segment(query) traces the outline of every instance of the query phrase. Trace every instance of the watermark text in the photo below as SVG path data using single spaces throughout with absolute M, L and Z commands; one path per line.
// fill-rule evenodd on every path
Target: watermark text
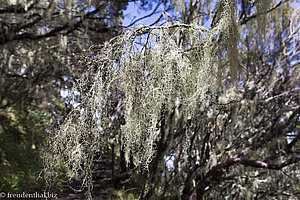
M 57 194 L 48 192 L 36 192 L 28 193 L 24 192 L 20 193 L 4 192 L 0 192 L 0 199 L 16 199 L 14 198 L 21 199 L 56 199 L 58 198 Z

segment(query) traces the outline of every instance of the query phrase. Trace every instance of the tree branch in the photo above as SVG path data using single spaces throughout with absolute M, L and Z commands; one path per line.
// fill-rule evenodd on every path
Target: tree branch
M 7 13 L 13 13 L 17 14 L 21 13 L 25 13 L 26 11 L 23 6 L 19 5 L 10 5 L 12 6 L 1 7 L 0 10 L 0 14 Z M 28 10 L 32 8 L 34 4 L 31 4 L 28 8 Z
M 253 15 L 248 17 L 244 17 L 244 18 L 240 23 L 240 25 L 246 24 L 247 22 L 257 17 L 258 16 L 257 14 L 253 14 Z M 268 10 L 264 13 L 262 14 L 266 14 L 274 10 L 280 6 L 282 4 L 288 2 L 288 0 L 283 0 L 285 1 L 280 1 L 277 5 L 272 8 Z
M 279 170 L 285 167 L 300 161 L 300 155 L 297 155 L 289 159 L 282 163 L 274 164 L 266 163 L 262 161 L 252 160 L 243 159 L 239 159 L 236 161 L 237 163 L 242 165 L 249 166 L 257 168 L 265 168 L 275 170 Z
M 157 11 L 159 7 L 161 4 L 161 2 L 159 2 L 155 8 L 152 13 L 149 14 L 138 19 L 134 21 L 130 24 L 126 26 L 122 27 L 125 28 L 127 28 L 132 26 L 133 25 L 137 22 L 146 18 L 150 17 L 154 14 L 157 14 Z
M 223 162 L 218 164 L 211 168 L 203 178 L 198 177 L 196 180 L 196 184 L 197 184 L 193 191 L 191 193 L 189 200 L 197 200 L 202 199 L 202 198 L 206 191 L 207 191 L 213 187 L 212 183 L 216 183 L 221 181 L 224 174 L 228 171 L 231 166 L 236 165 L 242 165 L 257 168 L 263 168 L 275 170 L 279 170 L 285 167 L 298 162 L 300 161 L 300 154 L 293 157 L 289 159 L 284 162 L 276 164 L 266 163 L 262 161 L 256 160 L 251 160 L 240 158 L 239 158 L 243 153 L 240 154 L 228 159 Z
M 32 40 L 36 40 L 50 37 L 55 36 L 63 32 L 63 30 L 65 35 L 69 34 L 73 32 L 84 22 L 85 18 L 97 13 L 98 11 L 99 13 L 100 8 L 106 4 L 103 4 L 99 6 L 94 10 L 85 14 L 82 18 L 82 19 L 77 22 L 74 24 L 72 24 L 68 22 L 67 23 L 57 27 L 46 33 L 41 35 L 37 35 L 30 33 L 26 32 L 21 34 L 12 35 L 9 33 L 10 34 L 6 34 L 0 37 L 0 45 L 11 41 L 22 40 L 27 40 L 25 39 Z

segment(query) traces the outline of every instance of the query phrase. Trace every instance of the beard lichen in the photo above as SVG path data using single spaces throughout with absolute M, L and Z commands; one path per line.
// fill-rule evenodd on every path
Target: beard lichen
M 113 130 L 112 120 L 115 114 L 111 111 L 115 101 L 121 102 L 125 119 L 125 125 L 121 128 L 124 132 L 121 141 L 125 148 L 125 157 L 128 163 L 132 155 L 135 166 L 147 170 L 156 151 L 156 142 L 160 136 L 160 126 L 162 126 L 160 116 L 163 108 L 170 111 L 179 106 L 183 124 L 192 116 L 198 103 L 205 99 L 208 91 L 213 94 L 217 88 L 220 59 L 223 64 L 229 61 L 235 77 L 236 71 L 237 52 L 236 48 L 237 36 L 233 5 L 233 1 L 226 0 L 224 5 L 223 12 L 217 25 L 210 30 L 198 25 L 177 24 L 153 27 L 148 26 L 124 31 L 121 35 L 105 43 L 98 52 L 93 55 L 92 69 L 84 74 L 83 78 L 79 80 L 71 93 L 71 98 L 78 90 L 80 94 L 80 104 L 74 108 L 56 132 L 50 137 L 48 147 L 44 157 L 46 179 L 50 182 L 57 175 L 57 171 L 63 162 L 68 171 L 68 175 L 71 179 L 80 171 L 84 173 L 85 186 L 91 187 L 91 173 L 93 160 L 96 153 L 101 153 L 107 144 Z M 178 44 L 182 33 L 186 34 L 188 41 L 183 44 Z M 217 39 L 223 34 L 222 42 Z M 218 54 L 224 53 L 228 56 L 223 57 Z

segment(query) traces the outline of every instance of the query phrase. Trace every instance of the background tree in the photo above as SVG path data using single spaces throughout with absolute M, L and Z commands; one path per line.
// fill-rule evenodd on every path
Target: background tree
M 26 191 L 42 188 L 41 183 L 36 181 L 42 165 L 40 158 L 41 146 L 46 135 L 68 113 L 67 102 L 60 96 L 72 88 L 73 80 L 85 70 L 83 64 L 78 63 L 76 54 L 87 49 L 93 44 L 100 44 L 118 33 L 122 24 L 123 15 L 121 11 L 126 8 L 128 1 L 117 2 L 100 1 L 96 0 L 88 1 L 34 1 L 0 1 L 0 42 L 1 48 L 0 55 L 1 59 L 0 68 L 0 156 L 1 179 L 0 191 Z

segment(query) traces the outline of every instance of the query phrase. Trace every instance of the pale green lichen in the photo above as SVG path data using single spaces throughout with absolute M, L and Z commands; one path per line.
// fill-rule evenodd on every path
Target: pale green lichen
M 220 52 L 226 53 L 223 63 L 230 62 L 233 79 L 237 73 L 237 48 L 236 44 L 238 35 L 235 23 L 234 1 L 225 0 L 221 18 L 214 28 L 210 29 L 195 25 L 178 24 L 153 27 L 143 27 L 124 31 L 122 35 L 113 39 L 105 44 L 95 58 L 93 66 L 98 70 L 91 72 L 87 72 L 78 83 L 71 96 L 77 91 L 80 91 L 81 98 L 79 106 L 75 107 L 60 127 L 49 140 L 49 150 L 45 155 L 45 176 L 50 179 L 54 176 L 53 171 L 59 167 L 61 162 L 64 162 L 70 172 L 71 177 L 80 170 L 84 172 L 87 185 L 91 184 L 91 166 L 95 154 L 102 151 L 103 146 L 105 146 L 112 130 L 111 113 L 113 98 L 113 93 L 123 94 L 118 99 L 124 107 L 124 114 L 126 123 L 124 127 L 124 136 L 122 142 L 125 147 L 125 156 L 128 162 L 131 154 L 137 167 L 147 169 L 156 151 L 155 143 L 160 135 L 160 115 L 164 106 L 167 111 L 172 111 L 176 106 L 181 105 L 181 109 L 176 111 L 183 117 L 183 125 L 193 114 L 198 102 L 205 100 L 208 90 L 213 94 L 217 89 Z M 177 45 L 181 32 L 187 34 L 189 39 L 188 43 L 184 45 Z M 190 142 L 187 131 L 186 136 L 186 143 Z M 223 35 L 222 42 L 216 39 Z M 180 120 L 176 118 L 173 123 Z

